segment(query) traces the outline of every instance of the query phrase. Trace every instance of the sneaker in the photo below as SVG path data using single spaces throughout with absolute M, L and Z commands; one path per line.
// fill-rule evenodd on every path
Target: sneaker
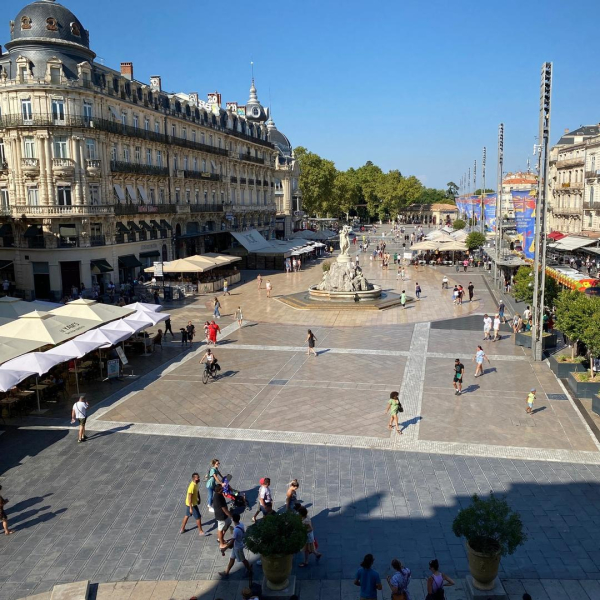
M 213 513 L 215 512 L 214 508 L 209 506 L 208 509 L 209 512 Z

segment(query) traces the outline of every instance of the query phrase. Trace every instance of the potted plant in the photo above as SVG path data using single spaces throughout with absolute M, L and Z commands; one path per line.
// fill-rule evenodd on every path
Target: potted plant
M 307 530 L 298 514 L 287 512 L 279 514 L 275 513 L 266 516 L 248 528 L 245 538 L 246 545 L 250 551 L 256 554 L 260 554 L 267 587 L 272 590 L 283 590 L 289 585 L 289 578 L 292 568 L 293 555 L 300 551 L 306 543 L 307 537 Z
M 472 499 L 472 504 L 466 508 L 460 510 L 453 522 L 452 529 L 456 536 L 465 538 L 470 570 L 474 587 L 481 590 L 488 590 L 493 589 L 498 572 L 501 556 L 512 555 L 518 547 L 526 541 L 527 537 L 523 530 L 522 522 L 519 514 L 511 509 L 505 498 L 498 498 L 491 492 L 490 497 L 482 500 L 476 493 Z

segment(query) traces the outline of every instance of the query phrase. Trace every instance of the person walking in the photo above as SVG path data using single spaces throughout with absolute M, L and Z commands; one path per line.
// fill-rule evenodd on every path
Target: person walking
M 252 571 L 252 567 L 246 558 L 244 552 L 245 525 L 241 522 L 240 515 L 236 513 L 231 516 L 233 523 L 233 536 L 227 545 L 233 549 L 227 566 L 225 571 L 219 572 L 219 576 L 227 578 L 236 561 L 240 562 L 246 567 L 246 575 L 251 575 Z
M 310 329 L 308 329 L 308 333 L 305 342 L 308 343 L 307 353 L 308 357 L 312 353 L 316 358 L 318 355 L 315 350 L 315 344 L 317 340 L 313 333 Z
M 82 393 L 72 407 L 71 423 L 74 424 L 77 419 L 79 423 L 78 434 L 78 443 L 84 442 L 88 439 L 85 433 L 85 429 L 87 417 L 87 410 L 89 407 L 88 401 L 85 401 L 85 397 Z
M 5 504 L 7 504 L 10 500 L 3 498 L 0 494 L 0 520 L 2 523 L 5 535 L 9 535 L 15 532 L 9 528 L 8 523 L 8 518 L 4 509 Z M 0 484 L 0 491 L 2 490 L 2 486 Z
M 230 293 L 228 290 L 228 280 L 226 279 L 224 279 L 223 284 L 223 295 L 230 295 Z
M 390 398 L 387 405 L 386 409 L 385 414 L 390 413 L 390 419 L 388 425 L 388 429 L 395 429 L 398 434 L 402 435 L 402 432 L 399 427 L 398 416 L 398 412 L 403 412 L 403 408 L 399 400 L 399 394 L 396 390 L 390 393 Z
M 192 322 L 193 321 L 188 321 L 188 323 L 186 327 L 187 334 L 188 336 L 188 340 L 191 347 L 193 344 L 193 339 L 195 335 L 195 327 Z
M 505 315 L 504 317 L 505 309 L 505 305 L 502 299 L 499 303 L 498 314 L 502 323 L 505 323 Z
M 492 340 L 493 341 L 499 341 L 501 338 L 499 332 L 501 322 L 500 315 L 496 314 L 493 322 L 494 336 Z
M 220 312 L 220 308 L 221 306 L 219 301 L 217 297 L 215 297 L 213 301 L 213 309 L 214 307 L 213 313 L 213 317 L 219 319 L 221 318 Z
M 484 334 L 483 340 L 485 341 L 490 339 L 490 335 L 492 327 L 492 320 L 487 313 L 484 316 L 483 322 L 484 326 L 483 330 Z
M 266 286 L 267 294 L 267 298 L 269 298 L 271 297 L 272 285 L 270 281 L 270 280 L 267 279 Z
M 527 408 L 526 410 L 527 414 L 533 414 L 533 407 L 536 397 L 536 388 L 532 388 L 529 393 L 527 397 Z
M 317 551 L 315 544 L 314 531 L 311 520 L 308 515 L 307 507 L 301 506 L 297 509 L 299 514 L 302 519 L 302 524 L 306 527 L 307 533 L 307 538 L 306 543 L 303 549 L 304 555 L 304 562 L 298 565 L 300 568 L 307 567 L 309 555 L 314 553 L 317 563 L 323 555 Z
M 185 513 L 180 530 L 180 534 L 186 533 L 186 526 L 189 518 L 193 517 L 196 521 L 200 537 L 205 535 L 202 526 L 199 505 L 201 501 L 198 484 L 200 480 L 199 474 L 196 472 L 192 474 L 192 478 L 187 490 L 185 501 Z
M 462 393 L 462 389 L 464 370 L 464 366 L 458 358 L 455 361 L 454 367 L 453 386 L 455 391 L 455 395 L 459 395 Z
M 469 302 L 471 302 L 473 301 L 474 291 L 474 286 L 472 282 L 469 282 L 467 289 L 468 291 L 469 298 Z
M 205 321 L 204 328 L 203 326 L 205 337 L 205 343 L 208 345 L 210 343 L 209 332 L 210 325 L 209 321 Z
M 406 310 L 406 304 L 407 298 L 405 289 L 404 291 L 403 289 L 400 298 L 400 302 L 404 310 L 405 308 Z
M 513 317 L 512 327 L 513 329 L 513 333 L 516 334 L 521 331 L 522 327 L 522 321 L 521 317 L 519 313 L 515 313 Z
M 402 564 L 398 559 L 394 558 L 391 562 L 391 566 L 395 571 L 393 575 L 386 578 L 393 598 L 402 598 L 405 600 L 411 600 L 409 591 L 408 589 L 412 575 L 410 569 Z
M 239 328 L 241 329 L 243 325 L 243 313 L 240 305 L 238 307 L 235 313 L 235 319 L 237 320 Z
M 206 485 L 208 497 L 207 500 L 207 507 L 210 513 L 214 513 L 213 503 L 214 491 L 217 484 L 223 484 L 223 477 L 219 470 L 220 465 L 220 461 L 216 458 L 211 461 L 211 466 L 207 474 Z
M 187 328 L 180 328 L 181 338 L 181 344 L 183 348 L 184 344 L 186 347 L 188 343 L 188 335 Z
M 472 361 L 476 362 L 476 369 L 474 377 L 482 376 L 484 374 L 483 365 L 484 359 L 488 361 L 488 364 L 491 364 L 487 356 L 480 345 L 479 345 L 475 354 Z
M 270 488 L 270 478 L 266 477 L 265 478 L 261 478 L 258 498 L 259 502 L 259 508 L 252 518 L 252 522 L 256 523 L 256 517 L 261 513 L 265 516 L 273 512 L 273 500 Z
M 443 600 L 445 596 L 443 589 L 446 586 L 452 586 L 456 583 L 449 577 L 439 571 L 439 563 L 437 559 L 435 559 L 429 562 L 429 569 L 431 573 L 430 577 L 427 580 L 427 595 L 426 600 Z
M 258 290 L 261 290 L 262 286 L 262 277 L 259 273 L 257 277 L 258 286 Z
M 421 291 L 422 291 L 420 286 L 418 282 L 416 282 L 415 287 L 415 291 L 416 297 L 419 302 L 420 299 Z
M 219 325 L 215 323 L 214 319 L 210 322 L 208 333 L 209 331 L 209 340 L 211 344 L 216 345 L 217 341 L 217 334 L 221 332 Z
M 379 573 L 373 569 L 374 558 L 372 554 L 366 554 L 358 570 L 353 584 L 360 587 L 360 600 L 377 600 L 377 591 L 382 589 L 381 579 Z
M 214 514 L 218 524 L 217 529 L 217 539 L 219 544 L 219 548 L 223 557 L 228 546 L 224 538 L 225 534 L 231 525 L 232 521 L 232 515 L 228 508 L 226 499 L 223 493 L 223 486 L 220 484 L 215 484 L 214 493 L 212 506 L 214 510 Z
M 401 269 L 401 280 L 404 281 L 405 281 L 406 276 L 406 272 L 404 264 Z
M 295 505 L 297 501 L 297 491 L 299 487 L 299 483 L 297 479 L 293 479 L 289 484 L 288 489 L 286 493 L 286 511 L 288 512 L 295 509 Z
M 172 339 L 174 339 L 174 334 L 172 328 L 171 321 L 170 317 L 165 320 L 165 338 L 167 333 L 171 333 Z

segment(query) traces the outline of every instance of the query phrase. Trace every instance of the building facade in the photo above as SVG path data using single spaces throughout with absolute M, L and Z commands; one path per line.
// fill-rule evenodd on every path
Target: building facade
M 500 206 L 502 217 L 510 219 L 515 217 L 512 191 L 524 191 L 528 192 L 537 191 L 538 183 L 538 179 L 537 175 L 529 171 L 522 172 L 509 173 L 505 174 L 502 184 L 501 206 Z
M 133 63 L 122 63 L 118 72 L 96 62 L 87 31 L 72 12 L 52 0 L 38 0 L 22 9 L 11 24 L 11 39 L 0 52 L 0 278 L 10 280 L 29 297 L 60 299 L 72 286 L 128 282 L 142 268 L 158 261 L 231 247 L 230 231 L 257 229 L 268 239 L 274 236 L 276 224 L 276 185 L 288 176 L 288 159 L 267 125 L 268 111 L 261 106 L 253 80 L 247 104 L 229 103 L 222 109 L 220 95 L 214 92 L 203 102 L 197 93 L 166 93 L 158 75 L 145 84 L 134 79 Z M 293 194 L 280 208 L 293 214 Z

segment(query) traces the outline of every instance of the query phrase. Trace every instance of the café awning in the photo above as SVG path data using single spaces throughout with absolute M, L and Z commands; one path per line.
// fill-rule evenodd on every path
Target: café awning
M 9 361 L 0 366 L 0 370 L 7 370 L 31 372 L 39 376 L 43 375 L 58 364 L 65 362 L 64 357 L 55 355 L 49 355 L 45 352 L 30 352 L 30 353 L 20 356 Z
M 143 230 L 133 221 L 129 221 L 128 220 L 127 225 L 131 231 L 137 232 L 141 232 Z
M 90 261 L 91 269 L 92 274 L 97 275 L 109 272 L 113 272 L 112 266 L 104 259 L 95 259 Z
M 551 246 L 553 250 L 571 251 L 588 246 L 593 246 L 591 245 L 597 244 L 598 240 L 585 237 L 571 236 L 565 236 L 559 240 Z
M 143 265 L 132 253 L 128 255 L 118 256 L 119 267 L 123 269 L 128 269 L 140 267 Z
M 40 225 L 30 225 L 26 231 L 25 230 L 24 237 L 27 238 L 36 237 L 42 235 L 42 226 Z
M 126 189 L 127 193 L 128 194 L 130 199 L 133 203 L 137 203 L 138 199 L 137 196 L 135 189 L 132 185 L 126 185 Z
M 231 264 L 234 262 L 241 261 L 241 257 L 227 255 L 223 255 L 215 253 L 207 253 L 201 256 L 215 262 L 219 266 L 223 266 Z
M 139 222 L 139 226 L 143 229 L 149 232 L 152 232 L 153 230 L 151 226 L 144 220 L 140 220 Z
M 152 312 L 160 312 L 162 309 L 162 305 L 158 305 L 154 304 L 138 302 L 126 305 L 125 308 L 130 309 L 137 312 L 139 311 Z
M 100 303 L 94 300 L 82 299 L 77 299 L 66 304 L 50 312 L 57 315 L 74 318 L 83 318 L 96 321 L 103 324 L 125 317 L 133 313 L 133 309 Z
M 23 315 L 36 310 L 45 311 L 50 311 L 61 306 L 61 304 L 42 301 L 25 301 L 18 298 L 7 296 L 0 298 L 0 318 L 15 319 Z
M 154 251 L 141 252 L 139 255 L 140 258 L 149 258 L 158 257 L 160 256 L 160 252 L 158 250 L 154 250 Z
M 130 232 L 128 228 L 121 222 L 117 222 L 116 225 L 117 232 L 121 234 L 129 234 Z
M 217 265 L 213 262 L 207 259 L 202 259 L 202 257 L 195 256 L 176 260 L 167 263 L 164 263 L 163 272 L 170 273 L 185 273 L 183 272 L 195 273 L 204 272 L 215 268 Z
M 172 230 L 172 227 L 166 220 L 162 219 L 160 220 L 161 226 L 161 228 L 169 230 Z
M 145 189 L 142 185 L 138 185 L 137 187 L 138 191 L 139 194 L 144 203 L 148 203 L 148 198 Z
M 0 368 L 0 392 L 6 392 L 20 383 L 24 380 L 31 376 L 36 374 L 33 372 L 24 371 L 6 370 Z
M 117 184 L 114 184 L 114 190 L 117 197 L 119 201 L 123 203 L 126 201 L 125 198 L 125 194 L 121 186 Z
M 39 342 L 5 337 L 0 337 L 0 364 L 27 353 L 36 350 L 42 346 Z

